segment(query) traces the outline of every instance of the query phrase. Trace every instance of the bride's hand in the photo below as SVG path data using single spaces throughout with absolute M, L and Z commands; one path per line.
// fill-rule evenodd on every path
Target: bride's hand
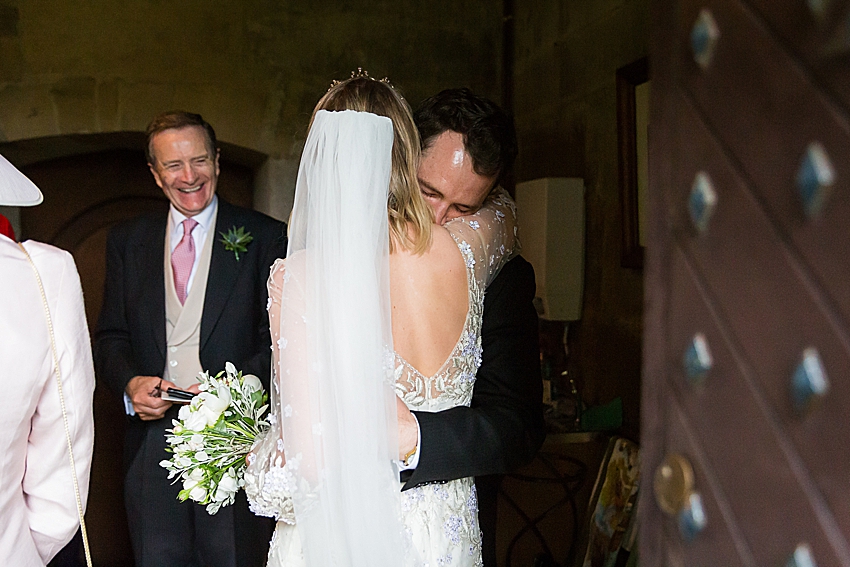
M 404 457 L 416 448 L 419 433 L 417 421 L 404 402 L 397 396 L 398 431 L 399 445 L 399 460 L 404 460 Z

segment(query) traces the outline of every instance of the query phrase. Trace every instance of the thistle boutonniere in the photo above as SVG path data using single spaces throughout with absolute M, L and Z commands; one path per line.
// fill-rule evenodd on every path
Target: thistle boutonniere
M 253 236 L 242 227 L 236 228 L 235 226 L 228 230 L 227 234 L 220 232 L 222 239 L 219 241 L 223 243 L 226 250 L 234 252 L 237 261 L 240 261 L 240 253 L 245 253 L 247 250 L 247 245 L 253 240 Z

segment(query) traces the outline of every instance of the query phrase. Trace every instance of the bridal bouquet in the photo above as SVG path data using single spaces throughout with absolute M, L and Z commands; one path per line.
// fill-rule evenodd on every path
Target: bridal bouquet
M 237 372 L 233 364 L 228 362 L 224 371 L 213 377 L 206 371 L 199 375 L 201 393 L 195 396 L 189 404 L 181 407 L 177 420 L 173 420 L 173 428 L 167 431 L 166 438 L 173 457 L 159 462 L 161 466 L 169 471 L 168 478 L 182 480 L 184 486 L 177 497 L 182 501 L 188 499 L 205 505 L 208 514 L 215 514 L 223 506 L 232 504 L 238 491 L 244 484 L 245 459 L 256 438 L 270 427 L 265 415 L 268 409 L 267 396 L 258 377 Z

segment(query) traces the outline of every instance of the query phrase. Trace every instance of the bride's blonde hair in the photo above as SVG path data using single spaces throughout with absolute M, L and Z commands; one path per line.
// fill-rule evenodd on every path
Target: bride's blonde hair
M 419 254 L 427 250 L 430 244 L 432 225 L 435 219 L 433 211 L 422 196 L 417 177 L 420 154 L 420 138 L 409 106 L 402 96 L 385 80 L 375 80 L 360 70 L 349 79 L 334 83 L 318 103 L 311 118 L 311 124 L 318 110 L 338 111 L 351 110 L 371 113 L 390 118 L 393 124 L 394 138 L 392 149 L 392 162 L 390 184 L 387 205 L 390 234 L 390 250 L 393 252 L 396 242 L 404 249 Z

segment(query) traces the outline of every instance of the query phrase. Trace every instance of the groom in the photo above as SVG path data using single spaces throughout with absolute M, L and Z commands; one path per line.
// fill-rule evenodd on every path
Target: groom
M 457 407 L 437 413 L 399 411 L 401 454 L 414 453 L 405 460 L 411 468 L 403 490 L 424 484 L 475 476 L 479 500 L 479 518 L 483 535 L 483 557 L 485 566 L 495 566 L 496 495 L 502 475 L 530 461 L 542 444 L 545 435 L 542 402 L 542 382 L 540 376 L 537 314 L 532 304 L 535 293 L 534 270 L 524 258 L 518 257 L 508 262 L 486 291 L 482 329 L 483 357 L 477 375 L 470 407 Z M 434 211 L 437 223 L 442 224 L 456 217 L 476 212 L 485 199 L 511 168 L 517 151 L 513 122 L 498 106 L 466 89 L 449 89 L 425 100 L 416 111 L 414 117 L 421 136 L 423 151 L 418 177 L 423 195 Z
M 248 567 L 264 565 L 273 523 L 250 513 L 242 492 L 234 503 L 211 517 L 201 505 L 176 500 L 181 483 L 172 484 L 159 462 L 172 456 L 166 452 L 165 431 L 177 416 L 177 407 L 161 397 L 170 386 L 197 392 L 197 373 L 203 369 L 217 374 L 230 361 L 243 372 L 258 375 L 268 389 L 271 341 L 266 310 L 269 266 L 286 252 L 286 225 L 259 213 L 231 205 L 216 196 L 220 157 L 212 127 L 198 114 L 170 112 L 155 117 L 148 127 L 147 158 L 152 175 L 170 202 L 169 210 L 120 223 L 111 231 L 107 244 L 106 280 L 103 305 L 95 336 L 97 372 L 127 404 L 128 421 L 125 443 L 125 501 L 136 567 L 193 567 L 197 566 Z M 222 235 L 243 229 L 254 239 L 236 248 L 224 245 Z

